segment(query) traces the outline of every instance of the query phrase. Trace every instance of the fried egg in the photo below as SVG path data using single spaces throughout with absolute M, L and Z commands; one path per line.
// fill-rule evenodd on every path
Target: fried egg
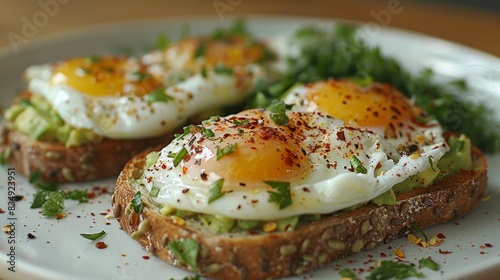
M 256 85 L 268 79 L 266 67 L 259 63 L 263 58 L 265 46 L 261 43 L 252 45 L 244 44 L 245 39 L 231 40 L 224 38 L 219 40 L 190 38 L 170 45 L 166 49 L 151 52 L 141 57 L 104 56 L 79 57 L 55 63 L 32 66 L 27 69 L 25 73 L 29 91 L 42 96 L 48 101 L 66 123 L 75 128 L 92 130 L 99 135 L 113 139 L 132 139 L 159 136 L 180 126 L 190 117 L 201 112 L 236 104 L 242 101 Z M 154 57 L 162 59 L 155 61 Z
M 431 120 L 424 110 L 415 105 L 391 85 L 373 82 L 366 85 L 361 85 L 355 82 L 347 80 L 336 80 L 332 79 L 304 85 L 297 86 L 290 90 L 283 99 L 286 104 L 293 105 L 293 110 L 312 112 L 318 111 L 342 120 L 349 126 L 366 129 L 381 135 L 400 152 L 411 153 L 418 151 L 423 153 L 440 145 L 446 145 L 443 136 L 443 129 L 436 120 Z
M 198 213 L 222 215 L 231 218 L 257 220 L 274 220 L 304 214 L 329 213 L 368 201 L 390 190 L 392 186 L 430 167 L 429 158 L 439 159 L 448 148 L 439 144 L 418 157 L 402 154 L 380 134 L 369 130 L 350 126 L 340 119 L 319 112 L 287 111 L 288 125 L 278 125 L 273 119 L 273 113 L 263 109 L 252 109 L 192 126 L 183 135 L 175 139 L 159 153 L 159 159 L 144 172 L 141 182 L 157 204 Z M 214 188 L 217 194 L 214 199 Z

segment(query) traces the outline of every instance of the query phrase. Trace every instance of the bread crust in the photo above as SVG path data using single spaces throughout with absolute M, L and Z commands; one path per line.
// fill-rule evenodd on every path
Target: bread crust
M 112 198 L 113 214 L 117 218 L 122 229 L 131 235 L 138 230 L 139 223 L 147 219 L 150 227 L 138 240 L 145 249 L 171 264 L 190 271 L 186 265 L 182 264 L 166 245 L 173 240 L 190 238 L 197 241 L 201 248 L 197 258 L 198 274 L 219 279 L 270 279 L 296 275 L 319 268 L 335 260 L 364 250 L 368 250 L 409 233 L 415 223 L 423 228 L 446 222 L 466 214 L 480 201 L 487 184 L 487 159 L 477 148 L 473 147 L 471 153 L 476 167 L 470 171 L 463 170 L 426 188 L 420 188 L 396 195 L 400 205 L 386 205 L 380 206 L 370 203 L 351 211 L 343 211 L 324 216 L 318 221 L 297 228 L 291 232 L 278 232 L 258 234 L 236 235 L 223 234 L 217 235 L 176 224 L 171 218 L 163 216 L 156 210 L 146 204 L 141 215 L 132 212 L 127 214 L 126 208 L 136 192 L 129 183 L 130 179 L 137 175 L 144 167 L 146 151 L 132 159 L 118 177 L 115 193 Z
M 52 181 L 60 183 L 71 182 L 79 182 L 118 176 L 122 169 L 132 156 L 147 148 L 155 146 L 161 143 L 168 143 L 174 138 L 170 134 L 148 139 L 120 140 L 102 139 L 102 141 L 85 143 L 81 145 L 66 147 L 64 143 L 54 142 L 44 142 L 35 140 L 15 130 L 9 129 L 2 123 L 0 133 L 0 154 L 6 155 L 6 163 L 14 167 L 18 173 L 28 176 L 38 171 L 41 173 L 41 179 L 45 181 Z

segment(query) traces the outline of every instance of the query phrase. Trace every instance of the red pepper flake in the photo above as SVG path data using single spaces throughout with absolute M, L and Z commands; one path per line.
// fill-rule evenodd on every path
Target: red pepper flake
M 91 216 L 95 216 L 95 215 L 92 211 L 91 214 L 90 212 Z
M 386 257 L 387 255 L 386 254 L 382 252 L 380 255 L 382 257 Z
M 108 189 L 106 188 L 102 188 L 101 190 L 101 194 L 107 194 L 108 193 Z
M 94 186 L 93 185 L 92 190 L 97 191 L 101 189 L 99 186 Z
M 5 213 L 5 212 L 1 207 L 0 210 L 0 214 Z
M 99 215 L 105 216 L 109 213 L 103 212 L 102 212 L 98 214 L 101 214 Z
M 337 131 L 337 136 L 340 141 L 344 141 L 346 140 L 344 131 L 339 131 L 338 133 Z
M 188 188 L 186 188 L 182 190 L 182 193 L 186 193 L 189 192 L 190 189 Z
M 148 256 L 143 256 L 142 258 L 146 260 L 150 259 L 150 257 Z
M 492 248 L 493 246 L 493 245 L 489 243 L 485 243 L 485 246 L 489 248 Z
M 456 225 L 460 225 L 460 223 L 458 222 L 453 223 Z
M 481 255 L 484 255 L 486 253 L 484 252 L 480 252 Z
M 450 251 L 439 249 L 439 253 L 444 254 L 449 254 L 453 252 L 451 251 Z
M 103 249 L 107 248 L 107 244 L 103 243 L 105 242 L 100 241 L 98 242 L 96 242 L 95 246 L 97 247 L 95 248 L 102 249 Z
M 87 192 L 87 197 L 90 199 L 92 199 L 96 197 L 96 194 L 92 192 L 88 193 Z
M 447 237 L 443 234 L 441 233 L 438 233 L 437 236 L 438 238 L 443 239 Z

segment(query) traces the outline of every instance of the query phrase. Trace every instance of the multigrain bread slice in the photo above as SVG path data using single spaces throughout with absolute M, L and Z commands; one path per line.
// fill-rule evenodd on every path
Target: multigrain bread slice
M 0 154 L 5 155 L 6 163 L 14 167 L 18 173 L 28 176 L 36 172 L 40 172 L 42 181 L 52 181 L 60 183 L 69 182 L 79 182 L 110 177 L 116 177 L 132 156 L 147 148 L 155 146 L 161 143 L 167 143 L 171 140 L 172 136 L 164 136 L 152 138 L 135 140 L 118 140 L 104 139 L 98 142 L 90 142 L 80 145 L 68 147 L 62 143 L 37 141 L 17 131 L 9 129 L 2 125 L 0 139 Z
M 486 188 L 487 176 L 487 160 L 478 148 L 472 146 L 473 169 L 461 171 L 437 182 L 426 188 L 418 188 L 406 193 L 397 194 L 398 205 L 386 205 L 380 206 L 370 203 L 350 211 L 343 211 L 328 215 L 323 215 L 321 220 L 298 226 L 294 231 L 265 233 L 255 232 L 248 232 L 244 234 L 215 234 L 200 230 L 187 224 L 181 226 L 177 220 L 161 215 L 156 206 L 147 203 L 147 199 L 143 198 L 144 206 L 140 214 L 127 210 L 137 190 L 130 183 L 142 173 L 145 166 L 145 157 L 149 151 L 139 154 L 128 163 L 117 179 L 116 189 L 112 198 L 113 214 L 118 220 L 122 229 L 136 238 L 145 249 L 171 264 L 189 270 L 194 270 L 179 259 L 168 247 L 169 243 L 175 240 L 195 239 L 200 247 L 196 260 L 196 272 L 201 275 L 221 279 L 270 279 L 296 275 L 319 268 L 335 260 L 364 250 L 368 250 L 409 233 L 415 223 L 423 228 L 446 222 L 469 213 L 480 200 Z

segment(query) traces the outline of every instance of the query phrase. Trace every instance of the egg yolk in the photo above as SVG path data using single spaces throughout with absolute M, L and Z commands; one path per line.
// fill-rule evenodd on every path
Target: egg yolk
M 224 179 L 224 191 L 242 189 L 248 190 L 259 189 L 265 189 L 270 188 L 262 181 L 283 181 L 288 182 L 295 181 L 301 178 L 308 166 L 308 162 L 298 146 L 290 141 L 277 137 L 271 136 L 265 132 L 259 131 L 246 136 L 231 138 L 221 143 L 217 142 L 208 142 L 203 145 L 194 148 L 195 152 L 188 161 L 183 164 L 188 174 L 205 181 L 212 172 Z M 233 145 L 234 151 L 226 154 L 217 159 L 217 149 L 222 150 Z
M 413 107 L 409 104 L 406 98 L 389 85 L 375 84 L 366 87 L 362 87 L 355 83 L 345 80 L 341 81 L 327 81 L 314 84 L 309 88 L 307 99 L 315 103 L 320 111 L 342 120 L 350 125 L 362 127 L 385 127 L 392 123 L 398 123 L 414 117 Z
M 197 58 L 203 58 L 203 66 L 211 68 L 221 64 L 228 67 L 233 67 L 255 63 L 262 60 L 265 54 L 265 46 L 259 43 L 251 42 L 246 37 L 231 37 L 218 40 L 212 39 L 189 38 L 172 45 L 166 51 L 166 55 L 167 63 L 177 69 L 196 68 L 198 64 Z
M 107 96 L 135 95 L 142 96 L 162 86 L 161 84 L 145 71 L 145 67 L 134 73 L 138 76 L 132 80 L 126 80 L 127 63 L 128 59 L 124 57 L 115 57 L 103 56 L 101 57 L 84 57 L 76 58 L 62 62 L 54 69 L 51 80 L 52 84 L 69 86 L 87 95 L 98 97 Z

